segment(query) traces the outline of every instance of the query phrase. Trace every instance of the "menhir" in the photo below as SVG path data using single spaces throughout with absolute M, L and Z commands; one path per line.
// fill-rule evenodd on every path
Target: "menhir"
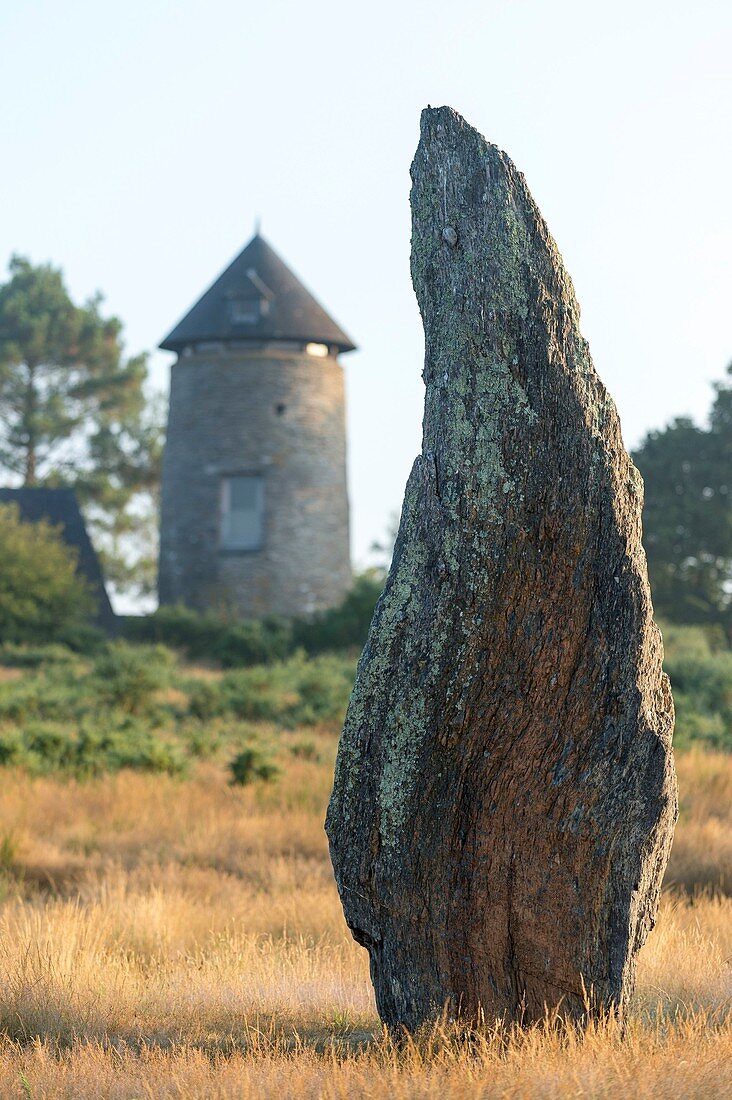
M 393 564 L 363 651 L 342 737 L 326 827 L 345 916 L 356 940 L 368 948 L 378 1010 L 387 1024 L 412 1029 L 443 1011 L 470 1021 L 496 1017 L 531 1022 L 556 1009 L 571 1020 L 614 1005 L 621 1013 L 633 989 L 637 953 L 653 924 L 676 815 L 676 791 L 671 749 L 673 707 L 651 605 L 641 535 L 642 482 L 623 447 L 616 409 L 593 368 L 571 282 L 544 222 L 514 164 L 450 109 L 426 109 L 412 173 L 412 277 L 426 332 L 424 445 L 408 480 Z

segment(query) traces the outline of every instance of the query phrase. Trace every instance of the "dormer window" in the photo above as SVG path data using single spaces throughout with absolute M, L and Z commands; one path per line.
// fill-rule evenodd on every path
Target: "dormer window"
M 258 297 L 242 297 L 231 299 L 229 304 L 230 316 L 231 322 L 235 324 L 254 324 L 259 320 L 264 311 L 262 307 L 264 303 L 262 299 Z
M 248 325 L 256 323 L 269 312 L 270 302 L 274 294 L 259 276 L 254 268 L 249 268 L 246 273 L 247 285 L 241 288 L 238 293 L 233 293 L 229 300 L 229 312 L 231 323 L 238 325 Z

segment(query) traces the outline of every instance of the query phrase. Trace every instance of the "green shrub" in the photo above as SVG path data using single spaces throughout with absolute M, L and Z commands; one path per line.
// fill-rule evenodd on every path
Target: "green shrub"
M 162 643 L 182 652 L 188 660 L 210 662 L 226 667 L 243 667 L 271 662 L 286 657 L 292 648 L 292 628 L 287 621 L 275 618 L 230 622 L 213 613 L 200 614 L 183 606 L 161 607 L 150 616 L 130 617 L 124 623 L 124 635 L 131 640 Z
M 709 655 L 705 658 L 675 656 L 669 659 L 665 666 L 671 681 L 676 710 L 677 745 L 681 746 L 692 741 L 703 741 L 713 748 L 732 750 L 732 653 Z
M 114 731 L 103 740 L 102 771 L 116 771 L 126 768 L 141 771 L 162 773 L 173 775 L 185 773 L 187 765 L 185 756 L 180 746 L 162 739 L 154 733 L 142 727 L 132 727 Z M 97 754 L 87 751 L 87 757 L 92 760 L 97 759 Z
M 6 729 L 0 730 L 0 766 L 11 766 L 18 763 L 22 757 L 24 749 L 23 735 L 19 729 L 15 728 Z
M 58 641 L 60 645 L 78 654 L 93 656 L 108 643 L 108 635 L 103 630 L 90 623 L 85 622 L 73 625 L 69 625 L 58 631 Z
M 41 670 L 35 675 L 29 675 L 16 682 L 0 682 L 0 722 L 23 724 L 34 720 L 75 721 L 95 705 L 93 696 L 85 682 L 85 678 L 78 674 L 77 666 L 50 666 Z
M 45 643 L 58 640 L 83 628 L 93 612 L 94 601 L 86 583 L 76 572 L 77 555 L 73 549 L 64 543 L 58 530 L 46 522 L 28 523 L 21 521 L 16 504 L 0 504 L 0 642 Z
M 191 727 L 187 727 L 185 731 L 185 741 L 187 750 L 191 756 L 200 759 L 205 759 L 214 755 L 221 746 L 222 738 L 216 733 L 212 732 L 209 726 L 196 724 Z
M 675 744 L 680 748 L 687 747 L 692 743 L 701 743 L 713 748 L 732 751 L 732 651 L 726 648 L 723 637 L 717 628 L 665 626 L 663 630 L 666 656 L 664 666 L 670 678 L 676 711 Z
M 316 744 L 311 740 L 302 739 L 290 744 L 289 749 L 290 753 L 294 758 L 316 763 L 320 761 L 320 756 Z
M 198 680 L 192 683 L 189 688 L 189 714 L 194 718 L 200 721 L 205 722 L 222 715 L 226 712 L 226 703 L 221 689 L 218 683 Z
M 662 633 L 666 660 L 677 658 L 705 658 L 716 653 L 728 651 L 728 646 L 724 632 L 718 625 L 696 626 L 682 626 L 660 622 Z
M 223 632 L 215 652 L 215 659 L 224 668 L 246 667 L 256 664 L 266 664 L 286 657 L 292 648 L 292 629 L 290 624 L 283 620 L 270 618 L 260 621 L 250 620 L 236 623 Z
M 139 714 L 149 707 L 156 693 L 169 685 L 174 664 L 174 655 L 162 645 L 148 646 L 132 646 L 122 640 L 108 645 L 95 663 L 95 674 L 97 679 L 96 692 L 99 699 L 103 704 L 133 714 Z
M 238 753 L 229 763 L 230 781 L 231 785 L 245 785 L 257 779 L 267 782 L 271 781 L 279 775 L 279 768 L 258 746 L 248 746 Z
M 205 661 L 226 668 L 244 668 L 282 661 L 301 648 L 310 654 L 360 649 L 365 642 L 376 602 L 383 586 L 383 575 L 375 570 L 358 576 L 339 606 L 309 617 L 290 621 L 274 617 L 257 620 L 230 621 L 213 612 L 201 614 L 183 606 L 163 607 L 148 616 L 127 617 L 123 625 L 124 636 L 132 641 L 164 644 L 179 651 L 190 661 Z
M 165 742 L 143 727 L 132 724 L 122 724 L 104 729 L 83 727 L 79 730 L 57 723 L 32 723 L 22 730 L 15 729 L 0 731 L 0 764 L 18 766 L 35 775 L 59 772 L 82 778 L 126 768 L 179 775 L 185 769 L 185 758 L 179 747 Z
M 248 758 L 252 767 L 267 764 L 266 755 L 258 748 L 253 757 L 246 755 L 261 735 L 261 722 L 284 728 L 322 723 L 335 727 L 342 721 L 355 670 L 355 659 L 326 654 L 310 659 L 301 652 L 282 662 L 229 671 L 217 680 L 203 680 L 179 673 L 172 652 L 161 645 L 136 645 L 121 641 L 108 643 L 92 662 L 61 648 L 15 648 L 6 650 L 8 661 L 24 669 L 23 676 L 0 679 L 0 765 L 17 765 L 35 774 L 54 771 L 83 777 L 126 767 L 177 773 L 189 759 L 220 755 L 223 747 L 245 754 L 236 769 L 239 776 Z M 292 749 L 303 759 L 315 759 L 313 746 Z
M 248 721 L 270 721 L 287 728 L 320 723 L 341 724 L 355 675 L 355 661 L 332 655 L 324 655 L 309 659 L 301 652 L 287 661 L 272 665 L 227 672 L 217 686 L 216 692 L 207 695 L 217 715 L 229 714 Z M 196 705 L 200 708 L 202 696 L 198 696 Z
M 351 589 L 337 607 L 318 613 L 310 619 L 296 620 L 293 625 L 293 643 L 310 654 L 351 649 L 361 649 L 365 643 L 376 603 L 384 585 L 384 578 L 382 572 L 373 570 L 357 576 Z
M 78 663 L 78 654 L 65 645 L 55 643 L 33 646 L 8 643 L 0 647 L 0 666 L 8 668 L 36 669 L 43 666 Z

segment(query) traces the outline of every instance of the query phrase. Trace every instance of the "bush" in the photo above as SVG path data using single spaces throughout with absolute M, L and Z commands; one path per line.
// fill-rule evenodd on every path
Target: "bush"
M 18 766 L 35 775 L 59 772 L 82 778 L 126 768 L 145 771 L 179 774 L 185 769 L 185 759 L 178 747 L 165 742 L 138 725 L 123 724 L 101 731 L 84 727 L 78 731 L 57 723 L 32 723 L 22 730 L 15 729 L 0 732 L 0 765 Z
M 0 682 L 0 722 L 10 722 L 22 725 L 35 720 L 66 721 L 77 721 L 88 709 L 95 709 L 95 699 L 75 664 L 66 665 L 60 664 L 42 668 L 37 674 L 23 677 L 19 682 Z
M 384 578 L 380 571 L 371 570 L 357 576 L 351 589 L 337 607 L 318 613 L 310 619 L 296 620 L 293 625 L 293 640 L 295 645 L 301 647 L 309 654 L 363 648 L 376 604 L 383 588 Z
M 222 741 L 218 733 L 211 731 L 210 727 L 200 724 L 193 724 L 184 730 L 186 751 L 193 757 L 199 759 L 206 759 L 214 756 L 221 746 Z
M 678 748 L 688 747 L 692 742 L 705 744 L 709 747 L 728 751 L 732 750 L 732 652 L 725 647 L 723 637 L 717 628 L 689 627 L 663 627 L 666 654 L 664 666 L 670 678 L 676 711 L 675 743 Z
M 46 522 L 28 523 L 22 522 L 15 504 L 0 504 L 0 639 L 3 643 L 12 642 L 46 643 L 61 640 L 83 629 L 94 608 L 93 597 L 85 582 L 76 572 L 76 552 L 64 543 L 58 530 Z
M 170 607 L 162 607 L 149 616 L 128 617 L 123 627 L 126 638 L 140 642 L 161 643 L 180 651 L 188 660 L 212 662 L 227 668 L 267 663 L 286 657 L 292 649 L 292 627 L 287 621 L 275 618 L 234 622 L 227 622 L 214 613 L 201 614 L 181 605 Z
M 660 627 L 662 631 L 665 655 L 667 660 L 673 660 L 677 658 L 695 657 L 704 659 L 713 654 L 728 651 L 728 646 L 725 634 L 721 627 L 717 625 L 697 626 L 682 626 L 660 622 Z
M 284 620 L 270 618 L 260 621 L 243 621 L 233 625 L 223 632 L 215 652 L 215 659 L 224 668 L 244 667 L 259 664 L 266 664 L 285 658 L 292 649 L 292 629 L 290 624 Z
M 320 756 L 315 742 L 311 740 L 302 739 L 292 743 L 289 747 L 290 754 L 296 759 L 317 763 L 320 762 Z
M 282 662 L 235 670 L 203 680 L 177 668 L 173 652 L 160 645 L 133 645 L 123 640 L 107 643 L 93 662 L 62 647 L 5 647 L 4 656 L 18 671 L 0 678 L 0 765 L 19 766 L 36 775 L 54 772 L 82 777 L 128 768 L 178 773 L 193 759 L 239 757 L 230 770 L 235 782 L 274 777 L 274 763 L 258 745 L 263 729 L 252 724 L 264 721 L 286 728 L 317 723 L 341 723 L 355 670 L 355 660 L 328 654 L 309 660 L 302 652 Z M 315 746 L 305 743 L 292 751 L 304 759 L 315 759 Z
M 78 662 L 78 655 L 68 647 L 61 644 L 37 645 L 37 646 L 6 644 L 0 647 L 0 666 L 8 668 L 35 669 L 45 666 L 63 664 L 74 664 Z
M 355 675 L 355 662 L 330 654 L 308 659 L 301 652 L 287 661 L 270 666 L 228 672 L 215 687 L 201 685 L 201 691 L 191 696 L 191 708 L 197 716 L 210 718 L 226 714 L 248 721 L 272 721 L 286 728 L 321 723 L 338 724 L 342 722 Z M 210 705 L 209 713 L 204 715 L 202 703 L 205 698 Z
M 127 617 L 123 626 L 125 637 L 132 641 L 164 644 L 181 652 L 188 660 L 210 662 L 225 668 L 243 668 L 283 661 L 300 648 L 312 655 L 327 652 L 361 649 L 365 642 L 375 605 L 383 585 L 383 577 L 378 571 L 371 571 L 358 577 L 340 605 L 307 619 L 286 620 L 274 617 L 257 620 L 228 621 L 213 612 L 201 614 L 183 606 L 163 607 L 149 616 Z
M 110 635 L 100 628 L 90 623 L 80 623 L 67 626 L 60 630 L 57 636 L 59 644 L 63 647 L 81 655 L 93 656 L 106 645 Z
M 195 681 L 189 686 L 188 705 L 188 711 L 190 716 L 202 722 L 206 722 L 225 713 L 226 705 L 219 683 L 214 683 L 207 681 Z
M 149 707 L 155 694 L 169 685 L 174 662 L 174 655 L 163 646 L 132 646 L 122 640 L 108 645 L 95 664 L 95 673 L 97 680 L 97 696 L 105 704 L 131 714 L 139 714 Z
M 238 753 L 230 762 L 228 766 L 231 777 L 229 782 L 233 785 L 245 785 L 257 779 L 267 782 L 271 781 L 279 775 L 279 768 L 261 749 L 255 746 L 249 746 Z

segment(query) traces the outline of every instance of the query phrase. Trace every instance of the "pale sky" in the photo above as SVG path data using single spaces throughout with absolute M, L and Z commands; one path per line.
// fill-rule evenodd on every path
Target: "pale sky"
M 152 349 L 247 241 L 259 215 L 264 235 L 360 346 L 343 360 L 347 378 L 353 557 L 359 565 L 400 504 L 406 476 L 421 443 L 423 333 L 409 278 L 409 174 L 422 106 L 448 104 L 505 151 L 523 171 L 573 277 L 596 367 L 618 403 L 627 446 L 679 414 L 702 417 L 732 355 L 732 152 L 732 3 L 728 0 L 452 0 L 374 0 L 359 5 L 318 0 L 129 0 L 115 5 L 80 0 L 0 0 L 0 147 L 2 155 L 0 267 L 13 251 L 63 267 L 72 294 L 83 299 L 99 288 L 125 325 L 129 352 Z M 154 385 L 166 389 L 172 355 L 156 351 L 152 359 Z

